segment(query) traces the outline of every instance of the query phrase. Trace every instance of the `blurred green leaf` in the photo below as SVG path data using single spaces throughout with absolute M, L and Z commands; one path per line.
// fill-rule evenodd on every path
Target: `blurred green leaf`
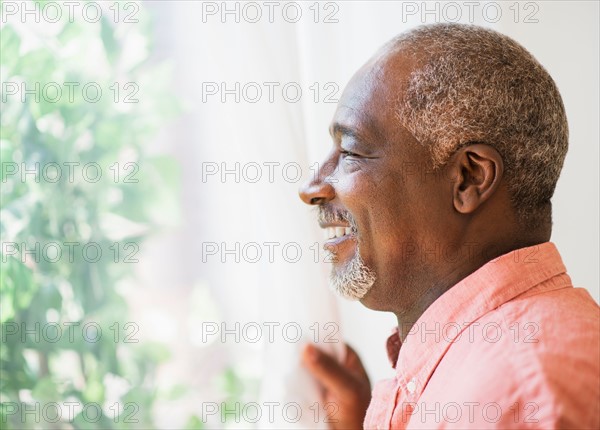
M 3 78 L 11 77 L 14 72 L 15 66 L 18 62 L 20 46 L 21 46 L 21 41 L 18 35 L 12 27 L 5 24 L 0 30 L 0 52 L 2 52 L 2 66 L 7 68 L 7 75 Z
M 186 424 L 185 425 L 185 430 L 201 430 L 205 429 L 204 424 L 200 417 L 196 416 L 197 415 L 192 415 L 188 420 Z
M 100 20 L 101 24 L 101 36 L 104 46 L 106 54 L 110 63 L 113 64 L 118 56 L 119 50 L 119 45 L 114 35 L 114 30 L 110 21 L 103 15 Z
M 54 401 L 59 398 L 59 393 L 56 385 L 54 381 L 49 377 L 44 377 L 37 382 L 32 392 L 32 396 L 39 402 L 44 403 Z
M 154 376 L 158 366 L 169 359 L 169 351 L 162 345 L 154 343 L 126 343 L 109 328 L 115 323 L 124 324 L 129 321 L 127 303 L 116 290 L 117 283 L 133 276 L 133 266 L 116 262 L 108 251 L 96 262 L 85 261 L 81 253 L 81 245 L 93 241 L 107 251 L 114 241 L 101 224 L 107 215 L 119 214 L 124 222 L 137 223 L 145 228 L 126 237 L 139 244 L 167 212 L 172 221 L 177 209 L 178 166 L 173 160 L 165 157 L 150 157 L 144 148 L 163 124 L 162 105 L 175 112 L 177 104 L 168 94 L 169 68 L 146 62 L 146 42 L 140 59 L 123 59 L 122 47 L 129 36 L 146 40 L 150 29 L 147 18 L 123 32 L 110 21 L 108 12 L 98 23 L 59 22 L 47 35 L 34 26 L 25 33 L 8 23 L 0 28 L 1 78 L 23 83 L 27 90 L 40 89 L 43 96 L 28 94 L 22 102 L 20 94 L 6 97 L 0 118 L 1 187 L 0 234 L 3 243 L 14 242 L 15 248 L 3 249 L 0 282 L 0 320 L 3 332 L 3 342 L 0 352 L 0 395 L 3 400 L 18 402 L 33 399 L 58 402 L 74 398 L 80 401 L 102 404 L 107 396 L 106 378 L 112 376 L 127 381 L 129 389 L 119 400 L 139 407 L 136 424 L 116 420 L 103 414 L 96 422 L 92 410 L 79 412 L 73 423 L 74 428 L 153 428 L 153 404 L 159 399 Z M 67 163 L 100 163 L 105 170 L 99 181 L 94 183 L 81 179 L 81 166 L 72 181 L 66 169 L 57 183 L 31 178 L 23 182 L 19 172 L 5 170 L 7 166 L 32 169 L 50 162 L 63 166 Z M 111 87 L 120 81 L 120 100 L 124 95 L 123 82 L 150 82 L 146 103 L 132 104 L 125 109 L 114 102 Z M 34 252 L 26 256 L 23 252 L 48 243 L 80 243 L 72 261 L 66 254 L 56 261 Z M 129 157 L 140 167 L 139 182 L 114 181 L 108 166 Z M 105 91 L 101 99 L 93 104 L 82 97 L 82 85 L 95 82 Z M 92 322 L 102 328 L 102 335 L 92 343 L 82 335 L 82 327 Z M 72 94 L 66 86 L 54 99 L 44 97 L 54 81 L 75 83 Z M 59 338 L 54 339 L 55 327 L 64 323 L 77 324 L 72 340 L 66 327 Z M 22 337 L 21 329 L 29 330 L 41 327 L 42 337 L 31 334 Z M 32 427 L 35 423 L 19 423 L 15 427 Z M 182 389 L 171 392 L 170 396 L 182 395 Z M 19 330 L 4 338 L 6 330 Z M 142 9 L 138 17 L 146 17 Z

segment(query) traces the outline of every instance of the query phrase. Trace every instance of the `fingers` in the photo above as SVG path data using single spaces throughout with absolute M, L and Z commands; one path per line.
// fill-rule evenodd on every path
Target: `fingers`
M 346 354 L 344 362 L 345 363 L 345 367 L 355 373 L 359 378 L 364 379 L 368 381 L 369 379 L 367 372 L 362 363 L 359 356 L 353 348 L 346 344 Z M 369 384 L 370 387 L 370 381 Z
M 334 358 L 312 345 L 306 345 L 302 353 L 302 360 L 305 366 L 313 375 L 326 389 L 340 396 L 346 396 L 354 393 L 356 383 L 351 372 L 347 369 Z M 356 353 L 353 352 L 357 359 Z

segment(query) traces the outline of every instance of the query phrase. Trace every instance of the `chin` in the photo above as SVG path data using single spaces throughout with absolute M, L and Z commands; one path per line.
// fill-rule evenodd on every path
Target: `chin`
M 371 288 L 366 294 L 363 298 L 359 299 L 359 302 L 364 306 L 372 310 L 379 311 L 384 311 L 382 301 L 377 297 L 378 295 L 377 293 L 379 289 L 380 283 L 376 281 Z
M 359 300 L 362 305 L 371 310 L 385 312 L 395 312 L 394 304 L 397 299 L 394 294 L 389 294 L 399 288 L 397 284 L 391 290 L 389 285 L 386 285 L 378 280 L 373 285 L 364 297 Z

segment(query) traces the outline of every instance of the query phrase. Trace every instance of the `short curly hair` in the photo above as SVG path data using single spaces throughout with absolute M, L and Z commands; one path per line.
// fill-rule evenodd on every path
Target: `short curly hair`
M 512 39 L 493 30 L 472 25 L 456 24 L 432 24 L 418 27 L 400 35 L 386 46 L 393 51 L 411 55 L 417 64 L 409 79 L 406 90 L 399 100 L 397 114 L 399 121 L 422 144 L 430 148 L 434 168 L 441 167 L 458 148 L 473 142 L 489 144 L 501 154 L 505 165 L 505 177 L 515 211 L 521 221 L 551 222 L 550 202 L 568 149 L 568 126 L 564 106 L 555 82 L 541 64 L 523 47 Z

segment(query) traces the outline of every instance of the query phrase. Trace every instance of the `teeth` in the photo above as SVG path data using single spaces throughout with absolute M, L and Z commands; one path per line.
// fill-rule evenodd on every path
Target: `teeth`
M 327 239 L 330 239 L 335 238 L 335 228 L 333 227 L 329 227 L 325 230 L 327 230 Z
M 345 235 L 350 235 L 351 233 L 351 228 L 349 227 L 328 227 L 324 229 L 325 239 L 330 239 L 342 237 Z

